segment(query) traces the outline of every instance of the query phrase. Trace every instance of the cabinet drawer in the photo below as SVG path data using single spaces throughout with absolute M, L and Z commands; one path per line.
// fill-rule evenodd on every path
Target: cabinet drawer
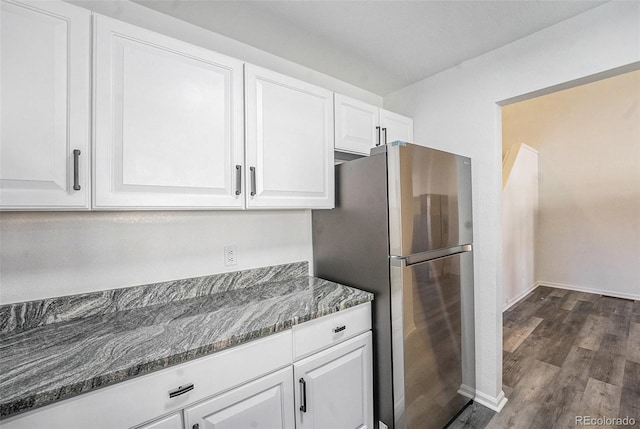
M 299 359 L 310 354 L 353 337 L 361 333 L 371 329 L 371 306 L 369 302 L 361 305 L 313 320 L 293 327 L 294 355 L 294 360 Z
M 292 339 L 291 330 L 279 333 L 188 362 L 61 401 L 2 421 L 2 429 L 31 428 L 79 428 L 83 427 L 120 428 L 132 427 L 152 420 L 159 416 L 179 410 L 192 403 L 220 393 L 280 368 L 290 365 L 292 353 L 291 349 Z M 183 387 L 184 393 L 170 398 L 170 392 Z M 193 383 L 193 390 L 187 387 Z

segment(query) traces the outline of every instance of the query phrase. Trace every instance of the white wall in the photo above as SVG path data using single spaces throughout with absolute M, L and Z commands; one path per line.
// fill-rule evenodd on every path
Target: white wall
M 0 300 L 1 304 L 114 288 L 304 260 L 312 262 L 310 211 L 292 211 L 228 212 L 176 212 L 54 213 L 0 213 Z M 228 38 L 127 1 L 79 1 L 68 1 L 109 16 L 241 59 L 380 106 L 383 100 L 380 96 Z M 223 246 L 237 244 L 239 254 L 237 267 L 223 266 Z
M 83 213 L 2 213 L 0 225 L 0 302 L 7 303 L 101 290 L 299 261 L 312 261 L 310 211 L 219 211 Z M 224 267 L 223 250 L 225 245 L 237 245 L 238 265 Z
M 505 307 L 509 307 L 535 288 L 536 284 L 535 267 L 535 243 L 537 229 L 536 225 L 538 210 L 538 152 L 526 144 L 512 145 L 512 151 L 516 152 L 514 162 L 509 175 L 503 188 L 502 198 L 503 268 L 503 295 Z M 503 115 L 503 125 L 505 120 Z
M 477 385 L 480 403 L 498 406 L 501 399 L 502 359 L 502 245 L 501 220 L 501 123 L 499 102 L 532 93 L 616 68 L 640 62 L 640 2 L 609 2 L 599 7 L 424 80 L 385 97 L 384 107 L 413 117 L 415 142 L 472 157 L 474 202 L 474 277 L 476 292 L 476 307 Z
M 503 109 L 503 143 L 507 145 L 519 141 L 525 141 L 540 151 L 540 205 L 536 252 L 536 279 L 542 284 L 577 289 L 640 300 L 640 70 L 508 106 Z M 505 291 L 509 288 L 505 279 Z

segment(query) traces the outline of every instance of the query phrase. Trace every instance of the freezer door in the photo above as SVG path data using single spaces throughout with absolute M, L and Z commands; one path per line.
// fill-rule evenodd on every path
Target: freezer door
M 469 158 L 412 144 L 399 144 L 387 147 L 388 163 L 390 254 L 396 256 L 402 256 L 472 243 L 471 182 L 471 162 Z
M 392 326 L 395 429 L 441 429 L 474 397 L 475 387 L 472 252 L 465 252 L 455 255 L 407 266 L 392 266 L 391 272 L 392 302 Z

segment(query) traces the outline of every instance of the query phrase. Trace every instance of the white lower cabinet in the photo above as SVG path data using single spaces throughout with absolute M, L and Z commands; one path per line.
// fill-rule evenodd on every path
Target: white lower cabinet
M 372 364 L 371 331 L 294 363 L 294 376 L 299 389 L 296 393 L 296 417 L 298 429 L 373 429 Z
M 205 401 L 184 411 L 186 428 L 197 429 L 233 429 L 242 428 L 265 429 L 295 429 L 293 406 L 292 368 L 288 367 L 281 370 L 239 387 L 231 391 Z
M 183 425 L 182 412 L 178 412 L 153 421 L 153 422 L 136 427 L 135 429 L 183 429 Z

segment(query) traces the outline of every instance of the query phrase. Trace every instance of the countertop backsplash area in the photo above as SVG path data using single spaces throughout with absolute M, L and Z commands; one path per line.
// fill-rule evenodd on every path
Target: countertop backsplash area
M 309 270 L 308 261 L 273 266 L 156 283 L 132 287 L 112 289 L 98 292 L 66 296 L 10 304 L 0 305 L 0 335 L 19 329 L 27 329 L 49 324 L 69 321 L 80 318 L 127 310 L 193 298 L 261 284 L 308 276 Z

